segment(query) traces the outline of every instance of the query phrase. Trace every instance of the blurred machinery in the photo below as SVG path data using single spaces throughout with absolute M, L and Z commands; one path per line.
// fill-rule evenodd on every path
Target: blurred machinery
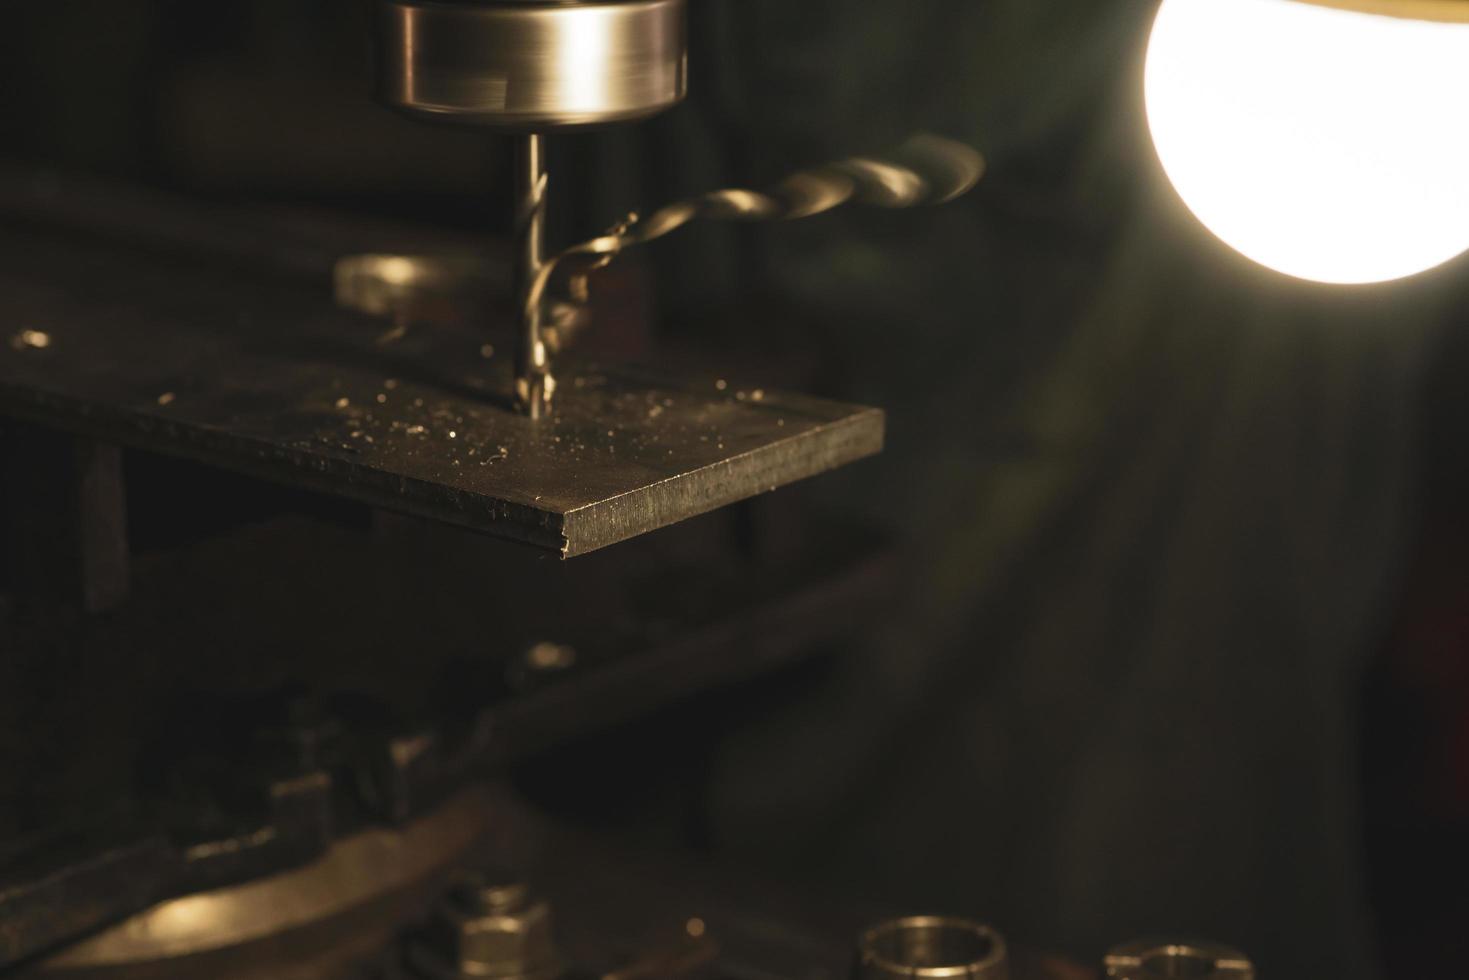
M 0 971 L 23 976 L 281 978 L 823 977 L 1060 978 L 1089 972 L 1014 951 L 988 926 L 932 916 L 879 922 L 889 911 L 810 900 L 625 856 L 542 818 L 502 785 L 507 768 L 558 744 L 841 645 L 864 626 L 853 610 L 880 607 L 888 567 L 883 543 L 768 491 L 879 451 L 883 413 L 727 379 L 718 366 L 661 372 L 577 359 L 571 328 L 610 315 L 588 283 L 616 281 L 619 252 L 698 218 L 800 218 L 857 199 L 896 207 L 961 194 L 979 175 L 977 154 L 939 141 L 803 172 L 766 194 L 729 190 L 663 209 L 551 257 L 544 250 L 544 132 L 643 118 L 679 102 L 686 88 L 684 0 L 379 0 L 380 98 L 413 116 L 515 131 L 519 164 L 515 232 L 509 245 L 314 213 L 253 213 L 83 180 L 12 171 L 0 179 L 0 288 L 4 567 L 0 691 L 11 755 L 1 776 L 10 803 L 0 819 Z M 1106 961 L 1112 976 L 1249 976 L 1240 959 L 1176 944 Z M 541 562 L 497 538 L 576 562 Z

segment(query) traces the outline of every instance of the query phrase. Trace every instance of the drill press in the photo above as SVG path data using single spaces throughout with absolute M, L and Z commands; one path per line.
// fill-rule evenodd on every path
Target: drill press
M 676 105 L 686 95 L 686 0 L 450 0 L 383 0 L 378 9 L 380 99 L 389 105 L 429 121 L 476 125 L 516 133 L 515 197 L 516 397 L 521 410 L 534 419 L 546 413 L 556 385 L 542 328 L 542 303 L 532 292 L 544 258 L 544 221 L 547 185 L 544 132 L 643 119 Z
M 379 101 L 420 120 L 476 126 L 513 135 L 516 141 L 514 276 L 506 311 L 515 331 L 513 372 L 451 353 L 460 342 L 448 332 L 407 335 L 407 327 L 431 323 L 447 310 L 454 325 L 503 322 L 481 304 L 496 290 L 484 264 L 467 255 L 348 255 L 335 264 L 335 300 L 348 310 L 393 318 L 395 328 L 378 339 L 421 366 L 437 359 L 464 384 L 491 397 L 453 409 L 460 424 L 477 421 L 468 438 L 495 451 L 496 467 L 471 477 L 438 468 L 430 475 L 488 504 L 488 520 L 464 519 L 473 508 L 456 505 L 452 519 L 574 556 L 876 454 L 883 442 L 884 413 L 710 378 L 669 378 L 617 366 L 589 365 L 561 355 L 569 334 L 563 315 L 582 322 L 589 273 L 610 263 L 623 249 L 668 235 L 696 219 L 755 221 L 806 218 L 852 202 L 892 208 L 949 201 L 970 189 L 984 170 L 981 155 L 963 144 L 923 134 L 885 157 L 856 157 L 797 172 L 768 191 L 718 190 L 627 217 L 605 233 L 547 255 L 543 244 L 546 201 L 545 133 L 644 119 L 679 103 L 687 89 L 686 0 L 377 0 Z M 354 416 L 352 433 L 376 438 L 362 453 L 419 465 L 424 457 L 389 431 L 369 432 L 381 411 Z M 396 422 L 421 435 L 434 419 L 404 416 Z M 572 302 L 550 303 L 553 278 Z

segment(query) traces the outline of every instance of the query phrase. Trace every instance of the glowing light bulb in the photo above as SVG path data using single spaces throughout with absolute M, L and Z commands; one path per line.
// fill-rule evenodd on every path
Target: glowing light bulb
M 1148 122 L 1163 168 L 1191 212 L 1221 240 L 1263 265 L 1300 278 L 1332 283 L 1366 283 L 1396 279 L 1430 269 L 1469 249 L 1469 24 L 1341 10 L 1301 0 L 1164 0 L 1153 28 L 1146 61 L 1145 91 Z

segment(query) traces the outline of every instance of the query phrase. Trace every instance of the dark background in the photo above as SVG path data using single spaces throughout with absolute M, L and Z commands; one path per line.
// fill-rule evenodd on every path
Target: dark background
M 693 91 L 688 104 L 649 124 L 552 140 L 553 229 L 560 242 L 597 232 L 627 210 L 726 184 L 759 184 L 805 164 L 883 147 L 920 128 L 966 140 L 985 150 L 991 170 L 973 195 L 935 212 L 846 212 L 783 227 L 696 227 L 651 250 L 658 341 L 757 366 L 809 390 L 888 408 L 891 446 L 885 456 L 813 485 L 813 501 L 891 532 L 902 550 L 900 612 L 823 678 L 793 678 L 722 704 L 722 719 L 739 722 L 710 762 L 715 789 L 694 844 L 783 876 L 991 918 L 1022 942 L 1093 958 L 1110 943 L 1147 933 L 1213 936 L 1251 951 L 1269 976 L 1406 976 L 1464 961 L 1462 878 L 1469 866 L 1469 587 L 1463 377 L 1469 366 L 1469 266 L 1463 259 L 1405 284 L 1336 290 L 1287 280 L 1237 258 L 1189 219 L 1156 166 L 1142 123 L 1140 69 L 1152 3 L 1077 0 L 693 0 Z M 75 0 L 8 5 L 0 47 L 0 149 L 12 163 L 143 183 L 248 206 L 338 209 L 500 235 L 507 225 L 504 139 L 417 125 L 372 105 L 365 8 L 352 0 Z M 686 778 L 677 752 L 621 764 L 617 779 L 556 795 L 561 806 L 648 836 L 669 836 L 655 803 L 608 806 L 608 784 L 673 785 Z

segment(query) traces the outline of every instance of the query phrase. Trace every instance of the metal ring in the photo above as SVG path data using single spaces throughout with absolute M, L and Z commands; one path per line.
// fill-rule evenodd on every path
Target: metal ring
M 1004 938 L 991 927 L 963 918 L 936 916 L 913 916 L 885 921 L 866 930 L 860 935 L 855 976 L 858 980 L 1008 980 L 1008 954 Z
M 1104 959 L 1105 974 L 1111 980 L 1168 980 L 1172 978 L 1196 978 L 1200 980 L 1253 980 L 1255 972 L 1252 962 L 1241 952 L 1218 944 L 1165 940 L 1140 940 L 1114 947 Z
M 560 3 L 495 0 L 444 3 L 439 0 L 379 0 L 377 21 L 379 98 L 386 104 L 420 117 L 522 131 L 549 130 L 646 118 L 678 104 L 686 94 L 687 58 L 686 0 L 604 0 Z

